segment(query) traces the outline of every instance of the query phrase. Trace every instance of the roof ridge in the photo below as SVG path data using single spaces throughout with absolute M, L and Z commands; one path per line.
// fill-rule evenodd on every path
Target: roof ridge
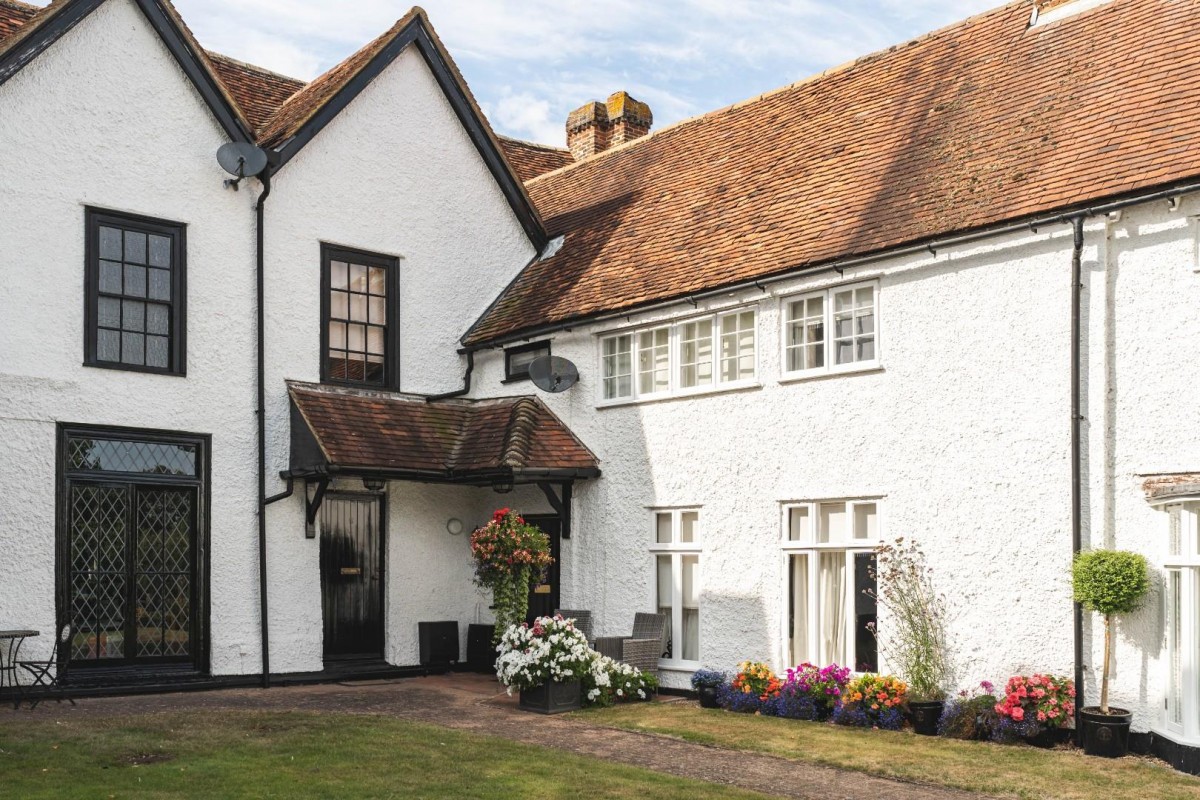
M 910 39 L 855 58 L 771 90 L 680 120 L 636 138 L 626 141 L 530 179 L 526 184 L 534 184 L 550 176 L 570 170 L 577 166 L 594 162 L 606 156 L 645 144 L 657 137 L 677 130 L 766 100 L 777 95 L 794 90 L 840 73 L 845 72 L 865 63 L 872 63 L 892 53 L 924 43 L 983 18 L 1019 5 L 1030 5 L 1037 0 L 1011 0 L 1001 5 L 972 15 Z
M 43 7 L 30 3 L 24 2 L 21 0 L 0 0 L 0 5 L 4 5 L 24 11 L 35 12 L 39 11 Z
M 569 149 L 565 147 L 560 147 L 532 141 L 512 136 L 497 133 L 497 138 L 524 145 L 540 149 L 561 153 L 570 153 Z
M 537 421 L 538 401 L 528 396 L 521 396 L 512 405 L 503 440 L 503 448 L 500 458 L 500 463 L 513 468 L 524 467 L 527 462 L 533 434 Z

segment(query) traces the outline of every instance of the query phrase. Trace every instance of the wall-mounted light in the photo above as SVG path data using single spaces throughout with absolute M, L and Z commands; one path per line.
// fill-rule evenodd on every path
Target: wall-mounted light
M 446 524 L 446 529 L 449 534 L 453 536 L 460 535 L 464 529 L 464 524 L 460 519 L 454 518 L 449 518 Z
M 503 494 L 511 492 L 515 488 L 511 479 L 499 479 L 492 484 L 492 488 L 496 493 Z
M 370 491 L 379 491 L 383 490 L 385 483 L 384 479 L 372 478 L 363 478 L 362 481 L 365 488 Z

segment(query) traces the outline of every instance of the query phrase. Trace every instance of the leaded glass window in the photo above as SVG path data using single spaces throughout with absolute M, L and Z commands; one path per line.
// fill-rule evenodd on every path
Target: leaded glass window
M 184 229 L 182 225 L 104 212 L 89 210 L 87 216 L 88 255 L 87 262 L 87 321 L 85 343 L 85 360 L 89 365 L 178 374 L 184 373 Z

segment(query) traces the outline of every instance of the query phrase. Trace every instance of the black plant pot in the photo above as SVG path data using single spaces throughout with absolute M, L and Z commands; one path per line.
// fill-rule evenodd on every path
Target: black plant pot
M 1124 757 L 1128 752 L 1128 748 L 1132 713 L 1124 709 L 1110 707 L 1110 714 L 1104 714 L 1099 707 L 1087 707 L 1080 710 L 1082 722 L 1084 751 L 1089 755 L 1111 758 Z
M 579 680 L 565 682 L 551 682 L 538 687 L 520 692 L 519 707 L 523 710 L 544 714 L 557 714 L 581 709 L 581 684 Z
M 1037 733 L 1031 736 L 1025 736 L 1024 741 L 1031 746 L 1043 749 L 1051 749 L 1068 741 L 1071 737 L 1072 731 L 1066 728 L 1040 728 Z
M 707 686 L 697 687 L 697 693 L 700 705 L 704 708 L 713 709 L 719 708 L 717 697 L 718 687 Z
M 936 736 L 938 732 L 938 723 L 944 709 L 945 701 L 934 701 L 914 702 L 910 701 L 908 705 L 911 720 L 914 732 L 920 735 L 931 736 Z

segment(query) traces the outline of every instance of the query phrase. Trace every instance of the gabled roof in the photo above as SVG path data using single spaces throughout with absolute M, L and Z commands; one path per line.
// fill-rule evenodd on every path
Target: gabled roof
M 567 234 L 557 255 L 530 265 L 464 339 L 469 344 L 495 343 L 539 327 L 636 307 L 900 246 L 1115 197 L 1200 176 L 1200 32 L 1194 3 L 1165 0 L 1115 0 L 1056 22 L 1029 28 L 1030 5 L 1019 1 L 769 94 L 669 127 L 530 181 L 528 188 L 552 235 Z
M 198 43 L 169 0 L 134 0 L 199 93 L 225 131 L 231 138 L 244 141 L 252 140 L 253 130 L 235 100 L 218 75 L 207 53 Z M 6 14 L 14 30 L 6 36 L 0 35 L 0 84 L 4 83 L 102 4 L 106 0 L 55 0 L 18 23 L 22 9 L 12 5 L 0 15 Z M 0 34 L 4 34 L 4 27 L 0 25 Z
M 453 110 L 487 166 L 534 247 L 540 252 L 547 240 L 540 216 L 504 154 L 499 142 L 456 66 L 433 29 L 424 10 L 416 6 L 385 33 L 304 87 L 283 104 L 264 127 L 259 142 L 280 152 L 280 167 L 289 160 L 350 102 L 408 46 L 415 46 L 423 57 Z
M 521 140 L 501 135 L 497 137 L 511 166 L 522 181 L 527 182 L 541 175 L 574 163 L 574 158 L 569 150 Z
M 30 19 L 39 11 L 39 7 L 15 0 L 0 0 L 0 43 L 16 32 L 19 27 Z
M 288 99 L 306 85 L 304 81 L 289 77 L 210 51 L 209 57 L 217 73 L 228 89 L 249 122 L 259 131 Z
M 599 475 L 598 460 L 538 398 L 528 396 L 476 401 L 457 399 L 434 401 L 408 395 L 339 389 L 311 384 L 289 383 L 293 411 L 291 472 L 296 475 L 339 474 L 355 475 L 376 474 L 414 480 L 487 484 L 500 477 L 521 480 L 591 477 Z

